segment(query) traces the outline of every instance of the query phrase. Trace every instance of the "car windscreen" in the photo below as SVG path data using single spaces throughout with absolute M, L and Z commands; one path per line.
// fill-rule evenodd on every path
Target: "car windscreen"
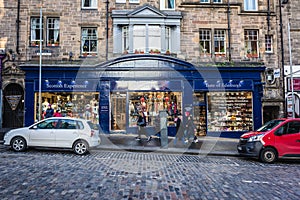
M 268 131 L 272 129 L 278 125 L 285 120 L 272 120 L 268 122 L 258 129 L 257 128 L 257 132 L 264 132 Z

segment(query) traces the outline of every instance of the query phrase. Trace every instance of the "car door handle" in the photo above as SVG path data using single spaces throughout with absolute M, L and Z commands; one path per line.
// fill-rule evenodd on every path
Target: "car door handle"
M 295 141 L 298 143 L 300 143 L 300 139 L 299 139 Z

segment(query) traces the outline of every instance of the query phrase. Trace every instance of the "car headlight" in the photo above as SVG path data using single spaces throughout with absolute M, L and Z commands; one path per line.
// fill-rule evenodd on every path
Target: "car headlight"
M 261 136 L 264 136 L 264 134 L 261 134 L 253 136 L 248 139 L 248 142 L 252 142 L 261 141 L 259 140 L 263 137 Z

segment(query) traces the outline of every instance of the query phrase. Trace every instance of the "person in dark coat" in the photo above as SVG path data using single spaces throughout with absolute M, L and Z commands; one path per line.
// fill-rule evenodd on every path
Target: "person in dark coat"
M 48 118 L 53 116 L 54 112 L 54 110 L 51 106 L 51 104 L 49 104 L 47 110 L 46 111 L 45 118 Z
M 185 142 L 184 137 L 184 133 L 182 125 L 182 121 L 178 115 L 175 115 L 174 121 L 176 126 L 176 133 L 174 143 L 176 146 L 177 140 L 178 140 L 182 141 L 183 145 Z
M 136 140 L 141 140 L 141 135 L 143 134 L 147 136 L 146 133 L 145 126 L 146 128 L 146 117 L 143 111 L 141 110 L 140 109 L 137 122 L 138 130 L 138 137 L 137 135 Z M 152 137 L 150 136 L 148 136 L 147 140 L 148 142 L 151 141 Z

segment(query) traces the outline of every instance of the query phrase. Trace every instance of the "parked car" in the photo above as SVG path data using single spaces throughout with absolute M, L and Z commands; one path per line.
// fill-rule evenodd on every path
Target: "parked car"
M 77 154 L 82 155 L 87 153 L 89 149 L 95 147 L 100 144 L 99 130 L 96 125 L 89 121 L 83 119 L 79 119 L 63 117 L 52 117 L 40 121 L 28 127 L 14 129 L 6 133 L 4 137 L 4 145 L 10 146 L 13 150 L 18 152 L 24 151 L 29 147 L 37 147 L 64 148 L 71 149 Z
M 290 119 L 275 119 L 270 121 L 265 124 L 260 128 L 258 130 L 246 133 L 241 136 L 238 144 L 237 149 L 240 155 L 247 156 L 255 157 L 259 158 L 262 162 L 271 163 L 275 162 L 278 158 L 291 157 L 300 157 L 300 118 L 292 118 Z

